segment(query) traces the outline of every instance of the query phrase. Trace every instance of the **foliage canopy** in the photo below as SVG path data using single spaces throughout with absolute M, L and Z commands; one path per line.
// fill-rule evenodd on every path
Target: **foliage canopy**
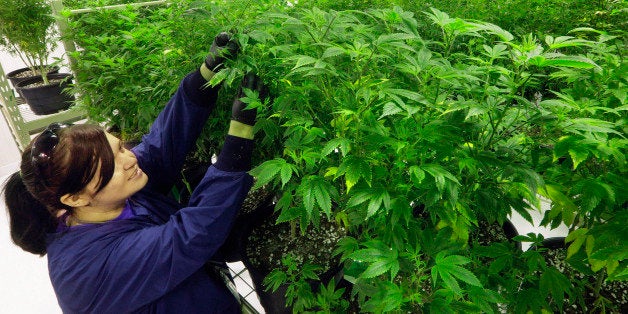
M 478 245 L 474 235 L 482 225 L 504 222 L 513 209 L 531 220 L 528 210 L 539 205 L 541 195 L 553 202 L 542 223 L 552 226 L 564 223 L 571 227 L 567 261 L 582 273 L 611 281 L 627 279 L 627 171 L 628 89 L 625 32 L 581 28 L 555 35 L 522 35 L 488 22 L 457 18 L 435 8 L 416 13 L 397 7 L 362 10 L 337 10 L 303 6 L 287 6 L 277 1 L 243 2 L 179 2 L 166 7 L 95 12 L 72 18 L 72 38 L 82 49 L 76 52 L 78 87 L 91 116 L 122 127 L 128 136 L 144 133 L 182 76 L 195 68 L 205 54 L 213 35 L 223 30 L 233 30 L 242 50 L 210 83 L 225 84 L 218 108 L 228 108 L 234 88 L 245 73 L 255 70 L 270 87 L 274 101 L 261 104 L 252 93 L 246 99 L 259 112 L 256 184 L 279 190 L 279 222 L 298 222 L 302 229 L 326 216 L 350 231 L 336 249 L 361 311 L 500 312 L 499 303 L 516 312 L 548 310 L 557 311 L 573 304 L 583 306 L 584 287 L 546 263 L 538 250 L 519 252 L 511 242 Z M 296 311 L 313 310 L 346 311 L 347 306 L 333 281 L 316 292 L 305 292 L 305 278 L 287 258 L 288 271 L 269 280 L 270 287 L 289 281 Z M 219 111 L 199 143 L 198 157 L 210 156 L 217 148 L 229 117 Z M 543 239 L 536 235 L 522 235 L 517 239 L 539 244 Z M 598 291 L 598 309 L 613 309 Z M 432 31 L 425 32 L 427 20 Z

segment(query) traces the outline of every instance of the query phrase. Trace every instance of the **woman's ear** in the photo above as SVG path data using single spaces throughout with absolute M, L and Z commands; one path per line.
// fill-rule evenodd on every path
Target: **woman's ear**
M 60 197 L 60 202 L 68 206 L 73 207 L 81 207 L 89 205 L 91 201 L 91 197 L 90 197 L 85 193 L 82 193 L 78 194 L 66 194 Z

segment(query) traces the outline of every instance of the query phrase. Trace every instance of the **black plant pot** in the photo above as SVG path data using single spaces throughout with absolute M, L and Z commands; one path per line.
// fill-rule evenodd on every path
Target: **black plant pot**
M 34 74 L 30 67 L 21 68 L 10 72 L 6 75 L 10 82 L 12 83 L 13 87 L 17 89 L 18 84 L 23 81 L 32 78 L 42 75 L 38 72 Z M 47 74 L 54 74 L 59 72 L 59 67 L 54 66 L 52 67 L 48 67 L 48 71 Z
M 74 103 L 75 97 L 62 91 L 70 85 L 72 77 L 71 74 L 63 73 L 55 73 L 47 76 L 50 83 L 44 86 L 42 77 L 34 77 L 20 82 L 16 87 L 33 112 L 38 115 L 45 115 L 55 113 L 67 109 Z
M 278 216 L 274 211 L 274 202 L 264 203 L 262 208 L 258 208 L 252 215 L 247 217 L 248 222 L 243 228 L 238 238 L 242 261 L 249 272 L 261 304 L 267 313 L 289 314 L 293 312 L 292 308 L 286 306 L 287 300 L 285 296 L 288 285 L 282 285 L 274 292 L 264 290 L 263 280 L 272 270 L 269 266 L 264 263 L 254 263 L 251 258 L 249 249 L 259 246 L 252 238 L 255 229 L 265 229 L 268 225 L 279 226 L 274 224 Z M 317 290 L 320 283 L 327 283 L 334 277 L 338 283 L 342 278 L 341 267 L 330 258 L 329 268 L 319 275 L 320 280 L 314 281 L 308 281 L 313 290 Z M 272 238 L 267 240 L 274 243 L 269 247 L 282 247 L 283 244 L 280 233 L 273 233 Z M 281 249 L 277 248 L 274 255 L 276 259 L 281 259 Z M 282 223 L 280 229 L 284 228 L 289 229 L 287 223 Z

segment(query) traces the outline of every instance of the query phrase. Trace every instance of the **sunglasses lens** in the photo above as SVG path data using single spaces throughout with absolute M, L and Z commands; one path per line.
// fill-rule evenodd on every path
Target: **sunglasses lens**
M 69 127 L 69 125 L 57 123 L 53 123 L 48 126 L 37 138 L 33 144 L 31 150 L 31 156 L 33 165 L 37 167 L 41 174 L 46 164 L 51 158 L 52 152 L 58 143 L 59 141 L 58 133 L 61 129 Z

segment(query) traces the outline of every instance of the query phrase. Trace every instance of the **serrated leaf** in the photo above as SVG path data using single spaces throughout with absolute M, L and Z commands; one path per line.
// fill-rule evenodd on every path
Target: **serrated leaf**
M 288 192 L 284 192 L 281 196 L 277 202 L 275 206 L 276 210 L 285 210 L 289 208 L 292 204 L 293 197 L 292 193 Z
M 416 92 L 404 89 L 386 89 L 385 92 L 389 95 L 396 95 L 404 97 L 410 100 L 412 100 L 416 102 L 421 102 L 426 99 L 420 94 Z
M 566 238 L 565 237 L 565 242 L 571 242 L 577 239 L 578 238 L 585 236 L 588 232 L 588 229 L 586 228 L 579 228 L 570 232 Z
M 351 156 L 344 159 L 338 169 L 337 176 L 344 175 L 348 193 L 354 185 L 362 178 L 370 185 L 372 176 L 370 165 L 368 163 L 365 159 L 354 156 Z
M 436 183 L 437 188 L 441 191 L 444 189 L 447 180 L 451 181 L 459 185 L 460 185 L 456 177 L 444 168 L 437 164 L 427 164 L 421 166 L 421 169 L 432 175 Z
M 491 34 L 498 36 L 502 41 L 507 42 L 514 40 L 514 36 L 509 32 L 494 24 L 493 24 L 485 22 L 483 23 L 471 23 L 478 28 L 478 29 L 483 30 Z
M 562 213 L 564 223 L 570 226 L 573 222 L 574 213 L 578 212 L 578 207 L 574 203 L 572 199 L 563 194 L 558 186 L 546 184 L 543 189 L 539 189 L 540 193 L 545 196 L 552 200 L 552 210 Z
M 349 139 L 343 138 L 335 138 L 327 142 L 322 151 L 322 154 L 325 156 L 329 155 L 332 152 L 337 149 L 339 149 L 343 157 L 344 156 L 345 156 L 350 152 L 351 148 L 351 143 Z
M 292 206 L 294 207 L 289 207 L 281 211 L 280 215 L 279 216 L 276 221 L 276 223 L 281 223 L 291 221 L 296 219 L 302 216 L 302 212 L 303 208 L 302 207 Z
M 223 82 L 228 76 L 230 73 L 231 72 L 226 69 L 223 70 L 216 73 L 215 73 L 208 83 L 209 83 L 209 85 L 213 87 L 217 86 Z
M 297 60 L 295 66 L 291 69 L 294 70 L 303 66 L 315 63 L 319 60 L 318 59 L 308 56 L 296 56 Z
M 343 48 L 337 47 L 330 47 L 328 48 L 327 48 L 321 57 L 321 59 L 338 56 L 346 53 L 346 52 Z
M 475 286 L 482 287 L 482 285 L 476 276 L 470 271 L 460 266 L 453 266 L 451 272 L 450 272 L 453 276 L 462 281 L 468 284 Z
M 353 207 L 363 203 L 371 199 L 372 195 L 371 195 L 370 191 L 361 191 L 357 192 L 352 194 L 354 195 L 352 195 L 347 203 L 347 207 Z
M 419 166 L 411 166 L 408 171 L 409 171 L 413 184 L 417 187 L 419 186 L 425 177 L 425 171 L 421 170 Z
M 557 161 L 561 157 L 566 155 L 569 153 L 569 149 L 573 147 L 578 145 L 582 138 L 578 136 L 564 136 L 560 137 L 554 147 L 553 154 L 553 162 Z
M 379 119 L 385 118 L 384 117 L 397 114 L 403 111 L 398 105 L 393 102 L 386 102 L 388 103 L 384 104 L 381 116 L 380 115 Z
M 383 205 L 386 210 L 390 209 L 391 199 L 390 201 L 390 196 L 387 190 L 383 188 L 378 188 L 376 189 L 372 189 L 370 193 L 370 200 L 367 209 L 367 218 L 369 218 L 376 214 L 377 212 Z
M 437 264 L 448 265 L 463 265 L 469 263 L 470 261 L 469 259 L 463 256 L 457 255 L 452 255 L 439 259 L 437 259 Z
M 571 284 L 570 280 L 564 275 L 554 268 L 549 267 L 545 270 L 541 276 L 539 283 L 540 290 L 542 295 L 551 294 L 555 302 L 559 303 L 559 308 L 563 309 L 562 308 L 563 301 L 566 293 L 570 290 Z
M 545 42 L 549 45 L 548 49 L 557 49 L 567 47 L 573 47 L 586 45 L 590 43 L 589 41 L 582 39 L 569 36 L 562 36 L 555 38 L 549 35 L 545 37 Z
M 287 182 L 289 182 L 292 177 L 293 172 L 296 172 L 297 170 L 295 166 L 291 164 L 286 163 L 281 167 L 281 171 L 280 175 L 281 175 L 282 188 L 284 187 Z
M 252 175 L 257 178 L 254 188 L 258 188 L 265 185 L 274 179 L 279 172 L 280 172 L 282 168 L 286 163 L 285 159 L 279 158 L 275 158 L 277 159 L 270 160 L 263 163 L 251 171 Z
M 258 30 L 253 30 L 247 33 L 247 35 L 251 38 L 260 43 L 264 43 L 268 41 L 270 41 L 274 42 L 274 38 L 270 33 Z
M 570 156 L 573 162 L 573 170 L 577 169 L 578 165 L 583 162 L 586 161 L 589 155 L 589 150 L 588 148 L 584 146 L 578 145 L 579 146 L 574 146 L 568 150 Z
M 624 135 L 615 130 L 616 124 L 611 122 L 598 119 L 590 118 L 575 118 L 567 121 L 563 124 L 564 129 L 569 132 L 580 134 L 581 132 L 604 133 L 612 133 L 622 136 Z
M 366 249 L 361 249 L 354 252 L 348 255 L 346 257 L 354 260 L 358 262 L 374 262 L 382 258 L 382 255 L 379 249 L 368 248 Z
M 584 243 L 586 239 L 586 236 L 579 236 L 581 237 L 577 237 L 569 246 L 567 250 L 567 254 L 566 258 L 570 258 L 571 257 L 579 251 L 581 247 Z
M 441 269 L 442 268 L 438 268 L 435 270 L 437 270 L 439 277 L 443 280 L 445 287 L 449 288 L 451 290 L 457 295 L 461 296 L 462 294 L 462 290 L 459 285 L 455 278 L 448 272 Z M 431 270 L 434 271 L 434 268 Z
M 302 195 L 305 208 L 309 218 L 316 205 L 329 217 L 331 214 L 331 195 L 336 193 L 334 189 L 329 182 L 327 182 L 324 178 L 317 176 L 309 176 L 304 179 L 299 187 L 299 193 Z
M 476 276 L 471 272 L 461 266 L 470 262 L 468 258 L 458 255 L 445 256 L 446 252 L 441 252 L 436 256 L 435 265 L 432 269 L 432 275 L 434 283 L 436 282 L 435 273 L 443 280 L 445 286 L 450 289 L 456 294 L 461 295 L 462 291 L 455 278 L 471 285 L 481 287 L 482 285 Z
M 377 45 L 385 43 L 388 43 L 398 41 L 403 41 L 417 38 L 418 37 L 412 34 L 402 33 L 393 33 L 391 34 L 386 34 L 380 35 L 376 41 Z
M 472 117 L 485 114 L 488 110 L 486 107 L 482 107 L 474 106 L 469 108 L 467 115 L 465 118 L 465 120 L 467 120 Z
M 607 262 L 608 261 L 593 259 L 594 258 L 589 258 L 588 260 L 591 266 L 591 270 L 595 272 L 599 271 L 600 270 L 606 266 Z
M 388 260 L 380 260 L 370 264 L 366 270 L 359 276 L 362 278 L 371 278 L 376 277 L 385 273 L 390 270 L 394 263 L 394 261 Z
M 587 58 L 579 56 L 563 56 L 557 58 L 549 59 L 545 59 L 537 65 L 544 67 L 552 66 L 557 67 L 565 67 L 582 69 L 601 68 L 595 62 Z
M 328 189 L 332 187 L 325 181 L 319 180 L 315 186 L 313 186 L 313 191 L 315 195 L 316 202 L 325 214 L 329 217 L 331 214 L 331 197 Z
M 372 198 L 369 203 L 367 209 L 367 219 L 373 216 L 378 211 L 381 206 L 382 202 L 382 199 L 378 198 Z

